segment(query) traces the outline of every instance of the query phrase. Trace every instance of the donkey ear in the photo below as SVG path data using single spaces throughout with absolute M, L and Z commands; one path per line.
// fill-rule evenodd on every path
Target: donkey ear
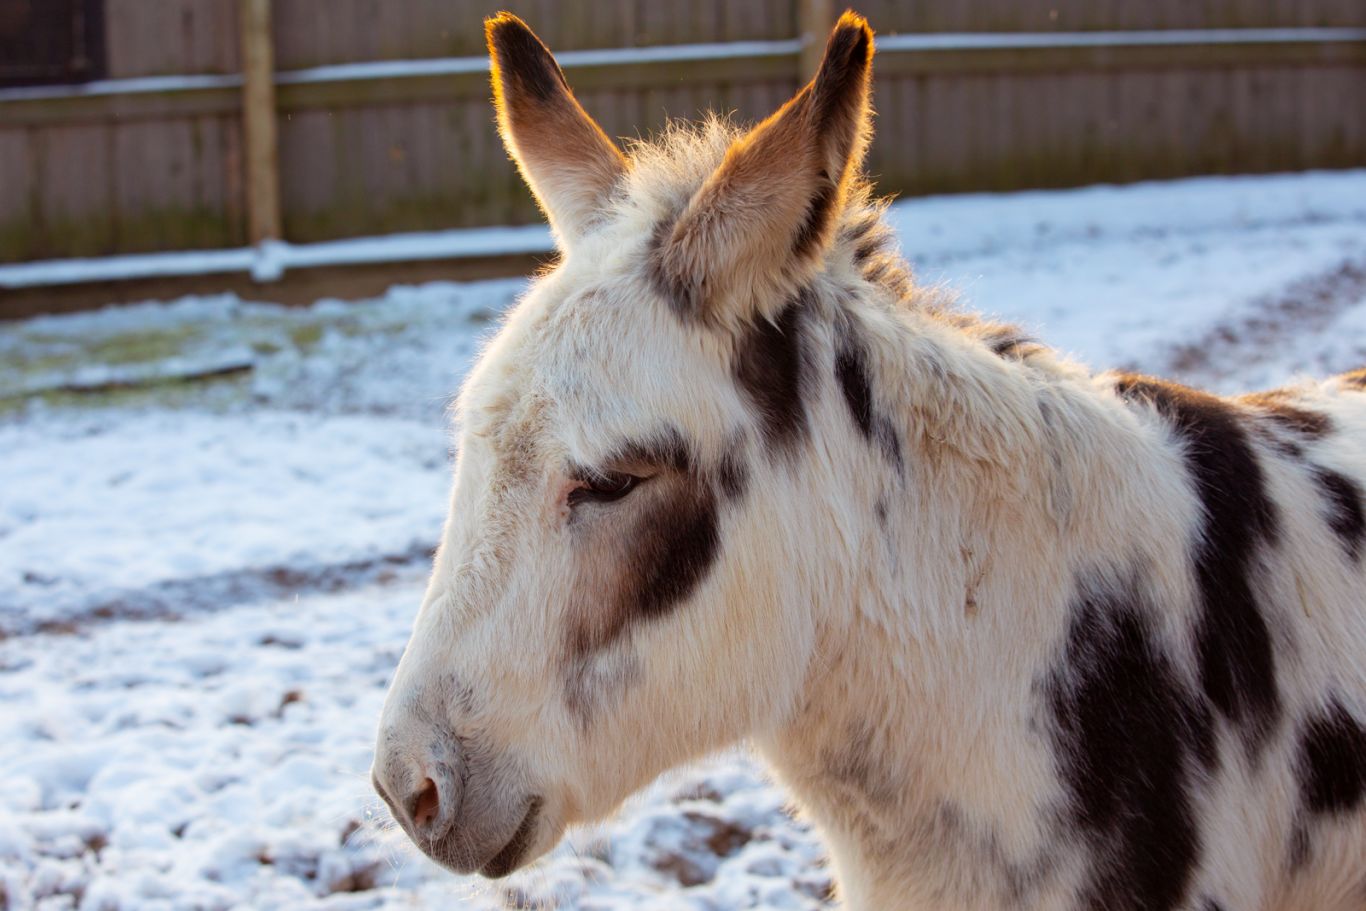
M 522 20 L 504 11 L 484 22 L 490 56 L 494 101 L 501 136 L 508 151 L 546 215 L 563 249 L 568 247 L 589 228 L 602 209 L 613 186 L 627 168 L 622 153 L 576 101 L 561 70 L 548 49 Z
M 816 77 L 787 103 L 728 150 L 721 164 L 697 192 L 667 235 L 660 237 L 655 274 L 676 308 L 707 318 L 724 316 L 717 310 L 729 304 L 752 308 L 801 278 L 825 250 L 852 179 L 862 161 L 871 133 L 870 97 L 873 34 L 864 17 L 846 11 L 831 33 Z

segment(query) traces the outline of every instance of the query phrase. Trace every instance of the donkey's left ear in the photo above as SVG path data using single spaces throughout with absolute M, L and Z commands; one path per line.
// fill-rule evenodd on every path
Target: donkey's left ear
M 484 21 L 490 58 L 494 99 L 500 132 L 505 145 L 550 222 L 562 249 L 570 248 L 601 213 L 612 188 L 627 168 L 621 152 L 577 102 L 552 54 L 524 22 L 512 14 L 504 12 Z
M 846 11 L 831 33 L 816 77 L 785 105 L 730 148 L 720 166 L 697 191 L 678 220 L 659 239 L 655 275 L 677 309 L 711 320 L 750 316 L 746 310 L 769 301 L 807 274 L 828 246 L 850 184 L 860 166 L 871 135 L 870 100 L 873 34 L 864 17 Z

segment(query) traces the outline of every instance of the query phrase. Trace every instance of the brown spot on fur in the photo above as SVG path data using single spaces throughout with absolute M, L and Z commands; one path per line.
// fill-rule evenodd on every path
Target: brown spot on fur
M 1339 380 L 1344 386 L 1358 390 L 1366 390 L 1366 366 L 1343 374 L 1339 376 Z
M 681 319 L 702 313 L 705 300 L 705 274 L 686 269 L 670 268 L 665 246 L 669 243 L 674 227 L 675 219 L 667 219 L 657 224 L 652 235 L 647 256 L 647 270 L 649 279 L 656 292 L 663 297 L 675 314 Z
M 1289 393 L 1282 389 L 1240 396 L 1238 401 L 1253 408 L 1277 425 L 1302 437 L 1314 439 L 1327 435 L 1332 429 L 1332 421 L 1327 415 L 1292 404 Z
M 611 502 L 585 502 L 576 507 L 570 524 L 576 565 L 565 645 L 566 702 L 583 725 L 606 694 L 629 683 L 635 669 L 621 657 L 604 651 L 634 626 L 658 620 L 683 603 L 707 577 L 721 552 L 720 510 L 743 494 L 746 478 L 742 462 L 724 458 L 715 465 L 702 465 L 692 446 L 675 430 L 651 439 L 628 442 L 596 472 L 606 472 L 625 465 L 648 476 L 630 495 Z
M 823 778 L 844 790 L 852 791 L 872 804 L 886 806 L 895 802 L 899 794 L 896 775 L 881 767 L 877 760 L 882 755 L 874 728 L 866 722 L 858 722 L 850 726 L 845 742 L 824 757 Z
M 888 232 L 882 230 L 881 213 L 879 209 L 869 209 L 861 213 L 843 228 L 842 235 L 844 242 L 854 249 L 853 258 L 856 265 L 861 265 L 876 253 L 884 249 L 888 240 Z
M 1335 697 L 1306 723 L 1301 733 L 1298 767 L 1302 800 L 1306 808 L 1315 815 L 1342 815 L 1352 812 L 1366 800 L 1366 728 Z
M 1313 471 L 1313 478 L 1328 508 L 1328 524 L 1338 537 L 1348 557 L 1354 562 L 1360 559 L 1363 543 L 1366 539 L 1366 509 L 1363 505 L 1363 490 L 1357 482 L 1337 471 L 1316 467 Z
M 1035 341 L 1012 327 L 1005 327 L 986 336 L 984 340 L 995 354 L 1003 358 L 1014 360 L 1021 360 L 1040 346 Z
M 841 309 L 836 320 L 835 376 L 855 425 L 865 439 L 876 447 L 899 474 L 904 467 L 900 435 L 889 417 L 876 407 L 872 372 L 868 349 L 857 324 L 857 318 L 847 309 Z
M 1298 461 L 1305 457 L 1305 449 L 1298 440 L 1287 433 L 1282 427 L 1269 423 L 1255 425 L 1250 429 L 1262 441 L 1284 457 Z
M 1204 514 L 1201 539 L 1192 555 L 1202 606 L 1196 637 L 1203 691 L 1221 714 L 1242 731 L 1249 756 L 1256 756 L 1281 718 L 1282 708 L 1276 677 L 1276 660 L 1271 633 L 1256 591 L 1255 576 L 1262 549 L 1276 543 L 1279 533 L 1279 510 L 1268 489 L 1267 479 L 1249 433 L 1250 416 L 1226 400 L 1198 390 L 1143 376 L 1127 375 L 1117 378 L 1116 389 L 1125 400 L 1150 405 L 1166 420 L 1183 443 L 1186 466 Z
M 733 362 L 733 372 L 744 395 L 756 413 L 765 444 L 771 451 L 791 456 L 809 431 L 805 400 L 809 393 L 810 373 L 806 361 L 803 321 L 809 305 L 809 291 L 804 289 L 789 302 L 772 322 L 761 317 L 748 330 L 740 341 Z
M 794 256 L 799 258 L 809 256 L 818 251 L 827 233 L 827 228 L 833 218 L 837 192 L 837 187 L 830 181 L 826 172 L 822 171 L 820 175 L 820 187 L 810 201 L 806 214 L 794 238 L 792 251 Z
M 612 699 L 631 685 L 639 677 L 639 667 L 634 657 L 597 651 L 573 655 L 567 663 L 564 674 L 565 690 L 564 700 L 567 708 L 581 730 L 588 728 L 595 713 L 611 703 Z
M 1312 857 L 1312 839 L 1304 822 L 1298 821 L 1292 828 L 1287 851 L 1287 865 L 1291 872 L 1298 871 L 1308 864 Z

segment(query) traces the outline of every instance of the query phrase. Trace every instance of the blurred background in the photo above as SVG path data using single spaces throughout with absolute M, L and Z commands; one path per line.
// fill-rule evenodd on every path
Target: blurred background
M 0 0 L 0 263 L 158 252 L 240 248 L 272 237 L 300 245 L 391 234 L 535 223 L 539 215 L 500 146 L 491 116 L 480 21 L 494 6 L 475 0 Z M 1366 163 L 1366 10 L 1359 0 L 983 0 L 869 1 L 860 6 L 878 31 L 876 107 L 880 117 L 868 167 L 884 192 L 910 195 L 1065 186 L 1187 176 L 1352 167 Z M 580 99 L 611 136 L 646 136 L 672 118 L 714 109 L 754 121 L 773 110 L 810 76 L 838 4 L 821 0 L 661 3 L 638 0 L 534 0 L 504 4 L 526 19 L 557 53 Z M 545 237 L 514 235 L 470 248 L 471 239 L 431 239 L 420 248 L 321 252 L 331 267 L 353 265 L 349 286 L 373 291 L 400 272 L 419 277 L 521 272 Z M 240 270 L 241 258 L 146 265 L 119 274 Z M 136 298 L 153 288 L 127 286 L 93 295 Z M 255 265 L 260 278 L 295 264 L 288 259 Z M 287 286 L 275 295 L 306 297 L 318 290 L 316 275 L 302 292 Z M 46 292 L 44 306 L 91 297 Z M 27 306 L 13 295 L 5 313 Z
M 0 0 L 0 911 L 405 911 L 527 908 L 590 911 L 823 911 L 836 905 L 822 843 L 744 747 L 666 775 L 606 823 L 575 834 L 535 867 L 496 883 L 450 876 L 422 859 L 393 828 L 368 782 L 376 717 L 416 612 L 449 500 L 452 446 L 448 406 L 474 356 L 552 252 L 549 234 L 496 137 L 481 26 L 494 0 Z M 868 168 L 882 192 L 901 195 L 886 215 L 918 277 L 1098 368 L 1121 366 L 1231 392 L 1366 365 L 1366 2 L 1353 0 L 873 0 L 858 5 L 877 31 L 876 132 Z M 839 5 L 821 0 L 539 0 L 509 3 L 554 49 L 585 107 L 614 136 L 647 138 L 667 120 L 716 110 L 754 121 L 780 105 L 811 74 Z

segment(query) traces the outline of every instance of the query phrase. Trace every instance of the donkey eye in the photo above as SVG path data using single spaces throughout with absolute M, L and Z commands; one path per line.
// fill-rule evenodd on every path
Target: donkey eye
M 568 502 L 570 507 L 586 501 L 608 502 L 620 499 L 630 493 L 640 482 L 641 478 L 622 472 L 608 472 L 583 480 L 583 486 L 576 488 L 569 493 Z

